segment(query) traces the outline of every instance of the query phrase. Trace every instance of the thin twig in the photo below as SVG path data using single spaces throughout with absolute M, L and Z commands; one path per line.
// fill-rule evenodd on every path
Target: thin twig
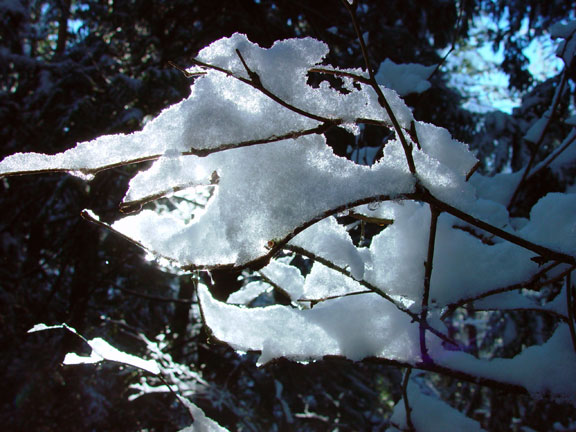
M 352 279 L 369 290 L 369 292 L 374 293 L 378 295 L 394 305 L 398 310 L 408 315 L 414 322 L 418 322 L 422 325 L 429 331 L 447 343 L 451 344 L 455 347 L 459 347 L 459 345 L 445 334 L 434 328 L 426 322 L 422 324 L 422 320 L 420 316 L 401 305 L 396 301 L 382 289 L 364 280 L 355 280 L 349 271 L 340 267 L 328 260 L 298 246 L 287 244 L 283 248 L 307 257 L 323 265 Z M 363 294 L 367 291 L 362 291 L 357 294 Z
M 408 385 L 410 376 L 412 371 L 412 367 L 408 367 L 404 375 L 402 386 L 403 400 L 405 409 L 406 419 L 406 423 L 409 431 L 414 432 L 415 430 L 412 420 L 412 416 L 411 415 L 412 409 L 410 406 L 408 396 Z
M 465 181 L 468 182 L 472 176 L 477 170 L 481 165 L 481 161 L 478 161 L 467 174 L 465 178 Z
M 250 70 L 248 74 L 250 78 L 245 78 L 241 76 L 238 76 L 231 72 L 223 68 L 193 59 L 193 63 L 201 67 L 218 71 L 234 78 L 256 89 L 280 105 L 300 115 L 327 124 L 338 124 L 339 120 L 337 119 L 332 119 L 313 114 L 292 105 L 282 99 L 264 87 L 257 73 Z M 244 61 L 243 64 L 247 67 Z M 240 57 L 242 59 L 241 54 Z
M 425 264 L 424 289 L 422 299 L 420 321 L 419 333 L 420 347 L 422 359 L 425 363 L 431 362 L 432 360 L 429 355 L 426 343 L 426 337 L 427 319 L 429 302 L 431 278 L 433 269 L 433 264 L 435 245 L 438 218 L 441 213 L 434 206 L 430 206 L 431 217 L 428 244 L 427 256 Z
M 540 164 L 539 164 L 535 170 L 531 172 L 526 181 L 528 181 L 535 177 L 535 176 L 546 168 L 559 156 L 571 145 L 576 141 L 576 131 L 573 129 L 569 135 L 565 140 L 563 144 L 562 144 L 556 149 Z
M 571 281 L 571 272 L 566 275 L 566 298 L 568 314 L 568 324 L 570 331 L 573 347 L 576 352 L 576 331 L 575 327 L 574 306 L 574 300 L 572 294 L 573 287 Z
M 460 1 L 460 8 L 459 13 L 456 24 L 456 29 L 453 35 L 451 46 L 448 51 L 437 65 L 433 72 L 429 75 L 427 79 L 428 81 L 439 71 L 441 67 L 445 62 L 450 54 L 454 51 L 458 37 L 462 29 L 463 24 L 464 6 L 465 1 Z
M 371 290 L 364 290 L 362 291 L 358 291 L 350 292 L 343 294 L 328 296 L 317 299 L 300 298 L 296 301 L 301 302 L 309 302 L 312 307 L 317 304 L 325 301 L 337 299 L 350 296 L 361 295 L 373 293 L 375 292 Z
M 532 290 L 536 290 L 542 287 L 561 280 L 565 277 L 567 273 L 573 271 L 575 267 L 571 267 L 552 279 L 537 283 L 538 280 L 546 273 L 561 263 L 554 262 L 537 273 L 528 280 L 519 283 L 497 288 L 484 292 L 473 297 L 464 298 L 459 300 L 458 301 L 447 306 L 447 310 L 442 314 L 441 319 L 445 319 L 450 314 L 458 308 L 487 297 L 507 292 L 518 290 L 528 286 L 530 286 Z
M 83 210 L 81 213 L 81 217 L 88 221 L 93 223 L 105 229 L 113 232 L 133 244 L 146 251 L 150 254 L 159 258 L 164 259 L 176 266 L 178 265 L 175 259 L 166 256 L 155 251 L 150 249 L 140 242 L 124 234 L 117 230 L 109 224 L 101 221 L 96 217 L 93 216 L 91 212 L 87 210 Z
M 441 365 L 437 362 L 432 364 L 420 363 L 415 365 L 407 362 L 376 357 L 369 357 L 363 361 L 370 363 L 382 364 L 400 367 L 412 367 L 418 369 L 440 374 L 460 380 L 480 385 L 486 387 L 499 390 L 503 390 L 508 393 L 521 394 L 528 394 L 526 388 L 521 385 L 509 382 L 502 381 L 497 378 L 489 378 L 480 376 L 475 374 L 460 370 L 454 369 L 458 365 L 448 366 Z M 326 360 L 332 358 L 340 359 L 340 356 L 323 357 Z
M 288 242 L 301 232 L 318 222 L 330 216 L 341 213 L 355 207 L 369 203 L 396 200 L 418 200 L 421 195 L 414 193 L 407 193 L 394 196 L 386 195 L 377 195 L 360 199 L 352 202 L 345 203 L 341 205 L 327 210 L 308 220 L 294 229 L 283 238 L 274 240 L 271 244 L 267 254 L 248 262 L 241 264 L 228 264 L 206 265 L 182 264 L 181 269 L 186 271 L 197 270 L 234 269 L 241 270 L 247 268 L 254 270 L 260 269 L 269 263 L 270 259 L 285 247 Z
M 537 143 L 533 147 L 529 161 L 523 172 L 521 179 L 516 187 L 507 207 L 509 211 L 515 203 L 521 189 L 525 183 L 535 162 L 538 151 L 542 145 L 547 131 L 553 119 L 566 83 L 567 81 L 567 68 L 565 67 L 562 74 L 560 83 L 556 91 L 549 111 L 550 111 L 549 115 L 543 129 L 540 133 Z
M 400 125 L 393 111 L 376 80 L 373 69 L 370 64 L 369 57 L 363 37 L 359 27 L 354 4 L 352 5 L 345 0 L 342 0 L 342 2 L 349 13 L 360 45 L 366 68 L 370 77 L 369 81 L 371 86 L 377 94 L 379 104 L 385 109 L 392 123 L 397 135 L 401 142 L 405 154 L 409 169 L 412 174 L 416 174 L 416 169 L 412 153 L 412 146 L 408 143 Z
M 144 293 L 142 293 L 115 285 L 114 284 L 114 288 L 118 289 L 118 290 L 134 296 L 140 297 L 145 299 L 153 301 L 166 302 L 178 303 L 190 305 L 194 302 L 192 300 L 188 300 L 176 298 L 172 298 L 160 296 L 156 296 Z
M 168 64 L 172 67 L 183 73 L 186 78 L 194 77 L 204 75 L 206 75 L 206 72 L 190 72 L 183 68 L 177 65 L 173 62 L 168 60 Z
M 448 213 L 468 223 L 486 231 L 496 236 L 533 252 L 549 260 L 554 260 L 572 265 L 576 265 L 576 257 L 550 249 L 544 246 L 539 245 L 503 230 L 497 227 L 476 218 L 467 213 L 456 208 L 436 198 L 425 191 L 422 194 L 421 200 L 434 206 L 441 211 Z

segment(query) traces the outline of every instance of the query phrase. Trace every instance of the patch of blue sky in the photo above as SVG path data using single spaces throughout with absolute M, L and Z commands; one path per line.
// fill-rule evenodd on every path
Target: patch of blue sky
M 506 16 L 498 24 L 487 16 L 481 16 L 474 20 L 470 35 L 465 46 L 457 46 L 445 63 L 444 70 L 449 73 L 449 85 L 459 91 L 465 98 L 464 107 L 470 111 L 482 113 L 493 111 L 501 111 L 508 113 L 521 104 L 520 95 L 509 88 L 509 76 L 499 68 L 504 59 L 503 47 L 494 52 L 491 42 L 486 37 L 486 32 L 490 30 L 495 31 L 497 27 L 507 25 Z M 555 55 L 557 43 L 546 33 L 541 36 L 532 38 L 531 42 L 523 51 L 530 63 L 528 69 L 536 81 L 543 81 L 558 74 L 564 65 Z M 526 20 L 519 33 L 526 35 L 528 31 L 528 23 Z

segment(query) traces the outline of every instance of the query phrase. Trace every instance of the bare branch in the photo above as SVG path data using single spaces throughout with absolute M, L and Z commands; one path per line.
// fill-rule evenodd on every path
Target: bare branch
M 533 252 L 549 260 L 553 260 L 572 265 L 576 265 L 576 258 L 570 255 L 565 254 L 534 243 L 517 236 L 485 222 L 478 219 L 436 198 L 424 190 L 420 199 L 434 206 L 441 211 L 451 214 L 468 223 L 484 230 L 496 236 Z
M 350 5 L 347 1 L 343 0 L 344 5 L 348 11 L 351 17 L 353 25 L 355 29 L 365 63 L 366 68 L 370 77 L 369 82 L 371 86 L 377 94 L 379 104 L 385 109 L 393 125 L 397 135 L 401 142 L 405 154 L 409 169 L 412 174 L 416 174 L 416 169 L 412 154 L 412 146 L 408 143 L 400 125 L 392 109 L 382 91 L 375 78 L 374 72 L 370 64 L 369 58 L 364 40 L 358 24 L 355 9 L 355 5 Z
M 324 117 L 308 112 L 288 103 L 264 87 L 257 73 L 250 70 L 240 54 L 239 56 L 248 72 L 250 79 L 235 75 L 235 74 L 227 70 L 214 65 L 208 64 L 195 59 L 192 61 L 197 65 L 208 69 L 212 69 L 223 73 L 249 85 L 262 93 L 280 105 L 300 115 L 324 123 L 333 125 L 338 124 L 342 121 L 338 119 L 332 119 Z
M 411 414 L 412 410 L 409 403 L 408 394 L 407 390 L 410 376 L 412 371 L 412 367 L 408 367 L 405 372 L 402 385 L 403 400 L 405 409 L 406 421 L 407 427 L 410 432 L 414 432 L 415 430 L 412 420 Z
M 563 280 L 567 274 L 574 270 L 573 266 L 558 275 L 554 278 L 538 283 L 537 281 L 545 274 L 552 269 L 561 263 L 555 262 L 541 270 L 528 280 L 519 283 L 493 289 L 472 297 L 463 298 L 447 306 L 447 311 L 443 313 L 441 319 L 445 318 L 455 310 L 468 304 L 488 297 L 494 295 L 519 290 L 526 287 L 530 287 L 532 290 L 536 290 L 544 286 Z
M 431 217 L 428 244 L 427 256 L 425 264 L 424 288 L 422 297 L 419 334 L 420 346 L 421 354 L 423 362 L 427 363 L 432 361 L 428 353 L 426 343 L 427 317 L 429 304 L 430 286 L 433 268 L 433 264 L 437 226 L 437 223 L 440 212 L 435 207 L 430 206 Z
M 409 310 L 395 300 L 382 289 L 364 280 L 355 280 L 349 271 L 338 266 L 326 259 L 316 255 L 309 251 L 297 246 L 287 244 L 283 248 L 310 258 L 324 265 L 329 268 L 346 276 L 354 280 L 366 288 L 371 292 L 377 294 L 394 305 L 400 311 L 410 316 L 413 321 L 418 322 L 428 330 L 439 338 L 455 347 L 459 347 L 459 345 L 445 334 L 434 328 L 426 322 L 422 322 L 421 316 Z M 363 291 L 356 294 L 364 294 L 368 292 Z
M 574 350 L 576 351 L 576 336 L 575 323 L 574 310 L 575 304 L 572 293 L 573 289 L 571 278 L 571 271 L 566 276 L 566 304 L 568 312 L 568 324 Z
M 532 168 L 535 162 L 538 151 L 544 142 L 544 138 L 554 116 L 559 103 L 567 81 L 567 69 L 565 67 L 562 73 L 560 83 L 557 88 L 550 108 L 547 112 L 549 112 L 546 123 L 537 142 L 532 149 L 531 155 L 528 164 L 524 169 L 522 177 L 513 194 L 507 207 L 510 210 L 515 203 L 519 193 L 522 187 L 528 178 Z

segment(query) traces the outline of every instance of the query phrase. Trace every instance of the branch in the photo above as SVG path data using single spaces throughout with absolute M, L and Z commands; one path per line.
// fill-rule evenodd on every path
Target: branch
M 311 306 L 312 307 L 317 304 L 321 302 L 327 301 L 350 296 L 367 294 L 374 293 L 374 291 L 370 290 L 367 290 L 363 291 L 356 291 L 343 294 L 323 297 L 319 299 L 312 299 L 302 298 L 298 299 L 298 302 L 309 302 Z
M 545 274 L 561 263 L 555 262 L 541 270 L 528 280 L 519 283 L 493 289 L 477 295 L 473 297 L 464 298 L 459 300 L 458 301 L 447 306 L 447 310 L 442 314 L 441 319 L 444 319 L 455 310 L 468 304 L 469 303 L 477 301 L 490 296 L 521 289 L 525 287 L 530 286 L 534 291 L 542 287 L 562 280 L 570 272 L 574 270 L 573 266 L 556 277 L 552 279 L 544 281 L 540 283 L 535 283 Z
M 196 59 L 191 60 L 193 63 L 201 67 L 218 71 L 234 78 L 256 89 L 280 105 L 300 115 L 324 123 L 333 125 L 338 124 L 342 121 L 338 119 L 331 119 L 307 112 L 288 103 L 264 87 L 258 74 L 249 69 L 239 50 L 235 50 L 247 71 L 249 79 L 236 75 L 230 71 L 220 67 L 202 62 Z
M 545 125 L 536 144 L 533 147 L 528 164 L 524 170 L 522 177 L 513 194 L 507 207 L 509 211 L 514 204 L 522 187 L 528 178 L 535 161 L 538 151 L 543 144 L 544 138 L 554 116 L 556 109 L 557 108 L 567 80 L 567 68 L 565 67 L 562 74 L 560 83 L 554 95 L 552 105 L 549 110 L 550 113 L 548 117 Z
M 342 70 L 331 69 L 323 67 L 317 67 L 309 69 L 309 72 L 320 73 L 328 74 L 336 76 L 341 76 L 350 78 L 355 81 L 360 82 L 367 85 L 371 85 L 370 79 L 358 74 Z
M 181 269 L 186 271 L 197 270 L 233 269 L 241 270 L 247 268 L 257 270 L 267 265 L 271 258 L 281 250 L 286 247 L 287 243 L 298 234 L 318 222 L 328 217 L 348 210 L 354 207 L 375 202 L 395 200 L 418 200 L 421 195 L 414 193 L 408 193 L 395 196 L 385 195 L 377 195 L 361 199 L 341 205 L 325 211 L 315 217 L 310 219 L 301 225 L 297 227 L 283 238 L 270 242 L 269 251 L 267 254 L 253 260 L 240 265 L 232 264 L 209 265 L 201 266 L 190 264 L 181 264 Z
M 576 265 L 576 258 L 570 255 L 550 249 L 527 240 L 480 220 L 466 213 L 439 200 L 425 190 L 422 194 L 421 200 L 434 206 L 439 210 L 450 214 L 468 223 L 484 230 L 496 236 L 533 252 L 549 260 L 553 260 L 572 265 Z
M 402 386 L 403 399 L 404 403 L 406 418 L 406 423 L 409 431 L 414 432 L 416 431 L 412 422 L 411 413 L 412 409 L 409 404 L 407 386 L 408 388 L 409 378 L 413 368 L 408 367 L 404 375 Z
M 424 289 L 422 300 L 419 333 L 421 355 L 423 362 L 428 363 L 432 361 L 428 353 L 425 336 L 426 336 L 427 317 L 429 304 L 430 286 L 433 268 L 433 264 L 437 226 L 437 223 L 440 212 L 434 207 L 430 206 L 431 217 L 427 256 L 425 264 Z
M 194 302 L 192 300 L 188 300 L 176 298 L 172 298 L 159 296 L 149 295 L 151 294 L 142 293 L 115 285 L 114 284 L 114 288 L 131 295 L 143 298 L 149 300 L 153 301 L 166 302 L 178 303 L 190 305 Z
M 542 171 L 546 168 L 559 156 L 571 145 L 576 141 L 576 130 L 573 129 L 569 135 L 564 141 L 562 145 L 561 145 L 556 149 L 528 176 L 527 181 L 535 177 L 538 173 Z
M 490 388 L 504 391 L 508 393 L 519 394 L 528 394 L 529 392 L 521 385 L 505 382 L 490 378 L 483 377 L 457 370 L 435 363 L 430 364 L 420 363 L 416 365 L 401 361 L 376 357 L 367 357 L 363 362 L 376 364 L 380 364 L 406 368 L 414 368 L 440 374 L 460 380 Z M 341 356 L 326 356 L 322 359 L 325 361 L 335 360 L 342 361 L 342 360 L 351 361 Z M 273 362 L 267 363 L 272 364 Z
M 417 314 L 404 307 L 395 300 L 382 289 L 364 280 L 355 280 L 349 271 L 340 267 L 324 258 L 320 257 L 309 251 L 297 246 L 287 244 L 283 248 L 307 257 L 321 264 L 354 280 L 369 290 L 355 293 L 350 293 L 346 295 L 354 295 L 365 294 L 368 292 L 374 293 L 378 295 L 393 304 L 400 311 L 410 316 L 413 321 L 418 322 L 425 328 L 445 342 L 450 344 L 455 347 L 460 347 L 457 343 L 443 333 L 429 325 L 426 321 L 422 321 L 422 318 Z M 344 296 L 336 296 L 333 298 L 342 297 Z M 308 299 L 305 301 L 313 301 Z
M 576 303 L 574 303 L 574 299 L 572 297 L 572 291 L 573 289 L 571 281 L 571 272 L 569 272 L 566 277 L 566 299 L 568 314 L 568 324 L 570 331 L 570 333 L 574 350 L 576 351 L 576 333 L 575 326 L 574 307 Z
M 341 119 L 337 119 L 330 123 L 324 123 L 309 129 L 291 131 L 281 135 L 274 135 L 262 138 L 232 143 L 226 143 L 213 148 L 191 149 L 180 154 L 184 156 L 198 156 L 202 157 L 230 149 L 239 148 L 281 141 L 287 139 L 294 139 L 303 136 L 317 134 L 323 134 L 331 128 L 343 122 Z M 123 161 L 100 166 L 96 168 L 59 168 L 29 171 L 14 171 L 7 173 L 0 174 L 0 178 L 11 176 L 48 173 L 68 173 L 72 171 L 78 172 L 87 176 L 95 175 L 103 171 L 138 163 L 153 161 L 157 160 L 164 156 L 163 154 L 154 154 L 146 156 L 124 160 Z M 359 120 L 359 122 L 368 122 L 368 120 Z
M 416 169 L 412 154 L 412 146 L 408 143 L 400 125 L 392 109 L 382 91 L 375 78 L 374 72 L 370 64 L 366 47 L 358 23 L 355 10 L 355 3 L 353 6 L 345 0 L 341 1 L 350 14 L 355 31 L 360 44 L 362 53 L 369 76 L 369 83 L 376 93 L 378 97 L 378 102 L 386 111 L 401 142 L 405 154 L 409 169 L 412 174 L 416 174 Z
M 454 51 L 458 37 L 462 29 L 463 24 L 464 6 L 465 0 L 460 2 L 460 8 L 459 13 L 456 24 L 456 29 L 453 35 L 450 49 L 448 51 L 437 65 L 433 72 L 428 76 L 427 80 L 429 80 L 439 71 L 441 67 L 445 62 L 450 54 Z

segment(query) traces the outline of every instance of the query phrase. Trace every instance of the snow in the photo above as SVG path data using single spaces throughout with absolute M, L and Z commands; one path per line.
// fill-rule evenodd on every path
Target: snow
M 282 356 L 297 361 L 307 361 L 321 358 L 327 355 L 341 355 L 357 361 L 367 357 L 376 356 L 393 360 L 412 362 L 419 360 L 418 325 L 412 322 L 410 317 L 376 294 L 365 294 L 345 297 L 320 303 L 311 309 L 303 310 L 280 306 L 271 306 L 251 309 L 225 304 L 214 299 L 205 287 L 201 287 L 198 294 L 203 316 L 214 337 L 227 343 L 239 351 L 260 351 L 259 365 Z
M 553 335 L 545 344 L 528 347 L 512 359 L 498 358 L 488 360 L 475 358 L 469 354 L 462 352 L 446 351 L 434 353 L 433 357 L 439 364 L 480 377 L 493 379 L 505 383 L 519 385 L 527 389 L 536 398 L 550 397 L 560 403 L 571 403 L 576 406 L 576 369 L 574 365 L 576 361 L 576 354 L 570 336 L 567 324 L 560 324 Z
M 397 64 L 388 59 L 381 63 L 378 71 L 375 76 L 377 83 L 394 90 L 401 96 L 404 96 L 413 93 L 422 93 L 429 89 L 432 85 L 427 80 L 432 74 L 436 67 L 435 65 L 429 66 L 424 66 L 420 64 L 409 63 L 407 64 Z
M 553 38 L 561 38 L 565 39 L 572 36 L 576 31 L 576 21 L 572 21 L 565 23 L 559 22 L 553 25 L 549 28 L 550 36 Z
M 322 117 L 341 118 L 348 122 L 352 122 L 359 118 L 367 118 L 390 122 L 388 116 L 378 103 L 376 94 L 369 86 L 362 84 L 362 90 L 355 89 L 352 93 L 345 95 L 323 83 L 319 88 L 312 88 L 307 85 L 307 70 L 320 64 L 328 52 L 328 46 L 322 42 L 309 38 L 283 40 L 275 42 L 271 48 L 265 49 L 248 41 L 245 35 L 237 33 L 228 38 L 222 38 L 201 51 L 197 58 L 202 62 L 228 70 L 237 76 L 248 79 L 248 74 L 235 50 L 239 51 L 249 68 L 258 75 L 265 88 L 292 105 L 311 113 L 322 113 Z M 412 118 L 411 112 L 395 92 L 384 88 L 384 93 L 401 125 L 408 127 Z M 195 72 L 203 69 L 193 66 L 189 71 Z
M 466 298 L 470 298 L 495 289 L 523 282 L 535 274 L 539 269 L 537 264 L 531 260 L 534 253 L 508 242 L 497 242 L 492 245 L 486 244 L 480 239 L 463 230 L 453 228 L 456 219 L 448 215 L 443 215 L 439 218 L 434 260 L 434 270 L 431 282 L 431 298 L 439 307 Z
M 549 193 L 537 202 L 531 210 L 530 221 L 519 233 L 522 237 L 558 251 L 571 255 L 576 255 L 576 208 L 576 194 Z
M 86 364 L 97 363 L 106 360 L 120 363 L 141 369 L 156 375 L 160 373 L 159 365 L 153 360 L 146 360 L 119 350 L 111 345 L 106 341 L 101 338 L 95 338 L 88 340 L 82 336 L 73 328 L 64 323 L 63 324 L 48 326 L 40 322 L 27 331 L 31 333 L 48 330 L 61 329 L 65 329 L 76 335 L 85 341 L 92 349 L 90 356 L 80 356 L 74 353 L 67 353 L 62 364 L 70 365 L 79 364 Z
M 350 236 L 343 226 L 337 223 L 335 217 L 329 217 L 313 225 L 302 232 L 292 239 L 288 244 L 296 246 L 314 254 L 316 256 L 323 258 L 336 265 L 342 268 L 349 268 L 352 275 L 355 279 L 359 280 L 363 278 L 364 270 L 364 263 L 357 248 L 354 245 Z
M 319 263 L 315 263 L 305 280 L 302 297 L 308 300 L 322 300 L 331 297 L 335 297 L 357 292 L 365 292 L 367 289 L 354 280 L 330 269 Z
M 260 273 L 286 293 L 291 299 L 294 302 L 301 298 L 303 293 L 304 279 L 299 269 L 295 267 L 277 260 L 271 260 L 271 262 L 265 267 L 260 270 Z
M 268 243 L 284 239 L 294 231 L 326 213 L 353 202 L 374 197 L 393 197 L 413 191 L 414 179 L 409 175 L 401 149 L 387 153 L 379 162 L 370 167 L 360 165 L 335 155 L 322 136 L 315 135 L 258 146 L 233 149 L 203 157 L 185 156 L 182 163 L 170 165 L 170 172 L 165 175 L 156 165 L 164 162 L 160 160 L 148 170 L 138 174 L 132 181 L 128 195 L 138 196 L 171 189 L 172 178 L 187 177 L 186 172 L 216 173 L 219 179 L 215 193 L 202 216 L 186 224 L 170 214 L 159 215 L 151 211 L 143 211 L 137 215 L 125 217 L 112 225 L 114 229 L 140 242 L 148 249 L 178 262 L 182 265 L 205 267 L 228 264 L 243 265 L 269 253 Z M 141 195 L 135 186 L 138 182 L 149 185 Z
M 483 431 L 479 423 L 474 420 L 467 417 L 463 414 L 449 405 L 435 397 L 426 394 L 421 391 L 416 383 L 411 381 L 408 385 L 407 390 L 409 406 L 411 410 L 411 420 L 415 430 L 425 432 L 465 431 L 468 432 L 479 432 Z M 396 432 L 408 430 L 405 405 L 404 401 L 402 398 L 396 405 L 390 421 L 393 426 L 387 429 L 387 432 Z
M 179 398 L 182 402 L 188 409 L 194 420 L 192 425 L 180 430 L 179 432 L 228 432 L 228 429 L 226 429 L 213 420 L 207 417 L 203 411 L 196 405 L 192 403 L 186 398 L 181 397 Z
M 400 295 L 412 300 L 420 298 L 423 286 L 424 273 L 430 222 L 430 213 L 427 206 L 413 201 L 398 203 L 387 203 L 386 207 L 391 208 L 394 213 L 394 223 L 372 239 L 370 250 L 371 264 L 366 270 L 365 280 L 381 288 L 390 295 Z
M 525 134 L 524 139 L 529 142 L 534 143 L 538 143 L 541 139 L 543 134 L 546 127 L 550 120 L 545 116 L 544 116 L 535 121 L 534 123 Z
M 316 89 L 307 85 L 309 69 L 321 65 L 329 51 L 325 44 L 310 38 L 283 40 L 266 49 L 249 42 L 246 36 L 238 33 L 213 43 L 198 54 L 199 63 L 188 70 L 205 73 L 194 80 L 190 97 L 165 110 L 138 133 L 100 137 L 57 155 L 15 154 L 0 162 L 0 175 L 62 170 L 89 180 L 98 170 L 153 159 L 151 166 L 132 177 L 123 204 L 136 204 L 178 192 L 185 196 L 204 196 L 201 206 L 149 208 L 114 222 L 110 227 L 156 255 L 188 269 L 262 264 L 262 280 L 251 281 L 227 299 L 229 304 L 215 300 L 203 284 L 197 291 L 204 319 L 214 336 L 240 351 L 260 351 L 260 365 L 280 357 L 305 362 L 333 354 L 357 361 L 373 356 L 415 366 L 421 360 L 418 323 L 410 314 L 418 313 L 422 303 L 431 218 L 430 205 L 407 199 L 421 187 L 443 201 L 510 233 L 565 254 L 576 255 L 576 194 L 549 193 L 533 206 L 529 219 L 511 219 L 506 208 L 523 172 L 486 177 L 478 174 L 466 178 L 478 161 L 466 145 L 452 138 L 447 130 L 417 121 L 397 94 L 426 91 L 432 67 L 382 63 L 378 76 L 384 93 L 403 128 L 414 124 L 415 136 L 405 135 L 413 149 L 416 174 L 410 174 L 400 140 L 388 140 L 381 158 L 369 167 L 335 155 L 322 134 L 309 132 L 328 121 L 356 132 L 358 118 L 391 124 L 371 87 L 345 78 L 346 95 L 322 82 Z M 533 259 L 534 253 L 487 233 L 444 212 L 438 218 L 430 290 L 429 321 L 445 331 L 437 317 L 446 306 L 475 299 L 498 289 L 527 282 L 542 269 Z M 430 355 L 438 364 L 474 375 L 521 386 L 537 397 L 550 395 L 560 401 L 576 402 L 575 355 L 567 326 L 561 323 L 552 338 L 542 346 L 529 347 L 512 359 L 479 360 L 465 353 L 445 350 L 429 331 Z M 416 428 L 479 430 L 479 425 L 412 385 L 408 388 Z M 93 350 L 90 356 L 66 355 L 65 364 L 90 363 L 111 360 L 159 374 L 158 363 L 128 355 L 97 338 L 87 341 Z M 381 228 L 366 247 L 357 247 L 336 215 L 345 216 L 350 212 L 381 220 Z M 538 308 L 525 295 L 516 292 L 495 295 L 475 303 L 478 308 Z M 245 307 L 272 285 L 286 292 L 292 302 L 290 306 Z M 307 275 L 291 263 L 293 256 L 273 256 L 283 244 L 317 257 Z M 197 430 L 219 430 L 197 408 L 190 404 Z M 539 309 L 566 315 L 567 307 L 563 294 Z M 551 169 L 563 168 L 574 160 L 574 145 L 550 163 Z M 537 142 L 547 121 L 540 119 L 527 131 L 526 140 Z M 574 25 L 554 27 L 553 34 L 573 40 Z M 399 403 L 392 419 L 401 427 L 405 426 L 404 404 Z M 367 291 L 370 285 L 399 303 Z M 37 325 L 30 332 L 56 328 L 69 327 Z M 574 130 L 562 144 L 570 145 Z M 320 262 L 340 268 L 342 273 Z
M 142 131 L 132 133 L 106 136 L 80 143 L 74 148 L 56 155 L 46 155 L 34 153 L 18 153 L 0 161 L 0 176 L 23 172 L 64 171 L 91 172 L 134 161 L 155 159 L 166 153 L 194 152 L 233 147 L 239 143 L 263 140 L 317 127 L 320 122 L 299 114 L 279 104 L 258 90 L 226 73 L 210 70 L 196 80 L 188 98 L 166 109 L 156 118 L 146 124 Z M 245 35 L 235 34 L 215 42 L 200 52 L 198 59 L 227 69 L 238 77 L 247 78 L 247 73 L 235 50 L 239 50 L 251 69 L 257 73 L 266 88 L 287 102 L 314 115 L 320 113 L 325 117 L 353 123 L 358 117 L 391 123 L 385 111 L 380 107 L 375 93 L 368 85 L 345 95 L 323 83 L 320 88 L 314 89 L 307 85 L 307 71 L 322 61 L 328 49 L 325 44 L 310 38 L 279 41 L 266 50 L 248 41 Z M 408 127 L 412 118 L 410 110 L 393 91 L 382 89 L 401 125 Z
M 248 304 L 260 295 L 270 289 L 272 287 L 268 284 L 260 281 L 254 281 L 246 284 L 239 290 L 231 294 L 227 299 L 227 303 L 231 304 L 246 305 Z
M 511 199 L 514 192 L 522 177 L 523 172 L 521 170 L 513 173 L 499 173 L 491 177 L 478 174 L 474 174 L 469 181 L 475 187 L 477 196 L 484 199 L 494 201 L 504 206 L 507 206 Z
M 74 353 L 67 353 L 62 364 L 70 365 L 75 364 L 96 363 L 105 360 L 112 361 L 135 367 L 144 370 L 153 374 L 159 374 L 160 370 L 157 364 L 154 360 L 144 360 L 138 357 L 128 354 L 117 349 L 101 338 L 96 338 L 86 341 L 92 349 L 90 356 L 80 356 Z

